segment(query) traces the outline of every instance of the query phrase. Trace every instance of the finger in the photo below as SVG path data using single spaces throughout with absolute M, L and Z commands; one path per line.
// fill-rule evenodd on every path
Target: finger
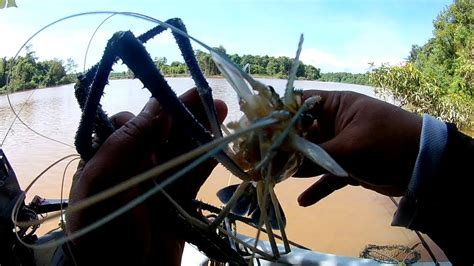
M 317 95 L 321 97 L 321 102 L 317 104 L 309 111 L 315 120 L 312 126 L 307 129 L 306 139 L 321 146 L 333 159 L 347 171 L 348 161 L 351 151 L 348 149 L 354 141 L 361 141 L 349 131 L 344 130 L 354 117 L 354 112 L 353 105 L 361 95 L 357 93 L 334 91 L 308 90 L 304 90 L 304 98 L 306 98 Z M 304 177 L 319 175 L 328 172 L 306 159 L 295 176 Z
M 123 126 L 126 123 L 135 117 L 135 115 L 134 114 L 130 112 L 124 111 L 125 112 L 121 112 L 114 115 L 110 118 L 112 123 L 115 127 L 115 128 L 119 128 Z
M 327 170 L 326 170 L 320 166 L 309 159 L 305 158 L 304 157 L 303 162 L 296 172 L 293 176 L 293 177 L 300 178 L 312 177 L 327 173 Z
M 303 99 L 306 99 L 313 96 L 321 96 L 321 101 L 312 108 L 311 112 L 316 114 L 316 118 L 325 117 L 331 118 L 335 118 L 341 111 L 344 112 L 349 108 L 343 108 L 355 101 L 355 99 L 360 98 L 361 94 L 355 92 L 341 91 L 334 91 L 312 90 L 304 90 Z
M 137 116 L 132 118 L 110 136 L 86 165 L 83 171 L 88 174 L 82 177 L 85 182 L 90 183 L 91 193 L 98 192 L 119 182 L 130 176 L 137 174 L 141 171 L 150 166 L 146 162 L 151 160 L 152 146 L 157 147 L 156 143 L 161 142 L 168 138 L 171 127 L 171 122 L 168 116 L 164 115 L 158 115 L 155 109 L 148 112 L 142 112 Z M 123 123 L 132 116 L 125 112 L 113 119 L 119 124 Z M 150 100 L 152 107 L 159 103 L 155 100 Z
M 176 188 L 178 198 L 184 197 L 184 200 L 195 197 L 200 188 L 217 164 L 215 160 L 211 158 L 192 170 L 192 174 L 189 174 L 185 177 L 178 180 L 173 187 Z M 209 129 L 209 122 L 202 102 L 196 89 L 191 89 L 179 97 L 183 103 L 199 122 Z M 173 150 L 169 154 L 173 156 L 177 156 L 180 153 L 186 152 L 196 147 L 196 145 L 189 137 L 184 135 L 182 131 L 182 127 L 173 127 L 173 131 L 176 130 L 179 132 L 172 133 L 169 145 Z M 215 100 L 214 102 L 219 123 L 222 123 L 227 114 L 227 107 L 223 101 Z
M 303 98 L 306 99 L 313 96 L 321 96 L 321 101 L 312 108 L 309 112 L 313 115 L 315 119 L 319 121 L 320 119 L 329 120 L 334 120 L 337 114 L 339 108 L 340 100 L 340 92 L 334 91 L 309 90 L 308 90 L 305 90 L 304 93 Z
M 335 176 L 331 174 L 325 174 L 316 182 L 302 193 L 300 195 L 298 198 L 298 202 L 300 206 L 306 207 L 314 204 L 320 200 L 324 198 L 333 192 L 344 187 L 349 184 L 348 179 Z
M 163 142 L 168 138 L 171 127 L 171 122 L 169 117 L 161 111 L 161 106 L 155 98 L 150 98 L 141 112 L 136 117 L 132 114 L 128 112 L 122 112 L 112 117 L 113 121 L 119 128 L 113 135 L 113 140 L 116 142 L 120 142 L 120 148 L 128 152 L 127 148 L 133 153 L 128 156 L 132 156 L 133 154 L 142 152 L 141 147 L 146 146 L 148 148 L 151 143 Z
M 339 134 L 347 125 L 351 123 L 357 114 L 359 109 L 364 109 L 367 105 L 367 97 L 355 92 L 341 91 L 327 91 L 309 90 L 304 92 L 304 98 L 316 95 L 321 96 L 321 102 L 317 104 L 309 111 L 317 121 L 317 133 L 324 137 L 322 141 L 328 140 Z
M 198 92 L 195 88 L 189 90 L 180 96 L 180 99 L 194 116 L 198 119 L 197 120 L 207 128 L 209 128 L 209 120 L 206 113 Z M 216 109 L 218 121 L 222 123 L 227 115 L 227 107 L 223 101 L 219 100 L 214 100 L 214 102 Z
M 123 111 L 114 115 L 110 118 L 113 125 L 117 128 L 119 128 L 124 125 L 133 118 L 136 116 L 132 113 L 127 111 Z M 158 101 L 154 98 L 152 96 L 145 105 L 141 112 L 142 113 L 148 114 L 150 116 L 157 116 L 161 111 L 161 106 Z
M 356 138 L 347 131 L 345 131 L 334 137 L 324 142 L 320 143 L 310 140 L 311 141 L 318 144 L 321 148 L 329 154 L 346 172 L 349 171 L 348 166 L 351 166 L 352 151 L 349 149 L 350 145 L 356 141 L 362 142 L 363 140 Z M 309 159 L 304 158 L 303 162 L 294 176 L 297 177 L 310 177 L 319 175 L 329 172 L 323 168 Z

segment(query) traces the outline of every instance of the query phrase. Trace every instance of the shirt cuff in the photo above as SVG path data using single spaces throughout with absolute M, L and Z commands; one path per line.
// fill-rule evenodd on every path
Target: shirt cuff
M 415 229 L 418 206 L 418 199 L 423 196 L 425 190 L 433 180 L 437 172 L 437 169 L 440 164 L 444 152 L 446 148 L 448 135 L 447 130 L 447 125 L 443 122 L 427 114 L 424 114 L 420 139 L 420 144 L 419 151 L 408 187 L 405 195 L 401 199 L 397 210 L 392 221 L 392 226 L 403 226 L 411 229 Z

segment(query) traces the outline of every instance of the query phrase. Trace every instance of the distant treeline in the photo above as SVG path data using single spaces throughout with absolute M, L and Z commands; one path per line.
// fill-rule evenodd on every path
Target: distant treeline
M 71 73 L 76 66 L 73 60 L 69 58 L 65 63 L 61 60 L 57 59 L 42 61 L 38 61 L 34 52 L 28 49 L 26 55 L 17 57 L 15 64 L 13 66 L 13 58 L 8 59 L 4 58 L 0 58 L 0 93 L 6 92 L 7 90 L 11 92 L 25 90 L 42 87 L 50 87 L 75 82 L 76 78 L 75 74 Z M 8 86 L 6 85 L 8 75 L 9 82 Z
M 342 83 L 358 84 L 363 85 L 370 85 L 369 82 L 369 75 L 368 73 L 360 74 L 354 74 L 346 72 L 337 72 L 333 73 L 322 73 L 320 79 L 319 77 L 319 81 L 337 82 Z
M 12 63 L 13 59 L 0 58 L 0 93 L 7 90 L 12 91 L 18 91 L 44 87 L 49 87 L 76 82 L 76 74 L 74 71 L 77 66 L 72 59 L 68 59 L 64 62 L 58 59 L 43 61 L 39 61 L 29 46 L 26 55 L 18 57 L 12 68 Z M 262 77 L 280 78 L 284 79 L 288 78 L 289 72 L 293 63 L 293 59 L 285 56 L 277 57 L 233 54 L 228 56 L 231 60 L 242 68 L 246 66 L 251 75 Z M 319 68 L 301 63 L 298 68 L 296 75 L 298 79 L 327 81 L 358 84 L 368 84 L 367 74 L 353 74 L 344 72 L 336 73 L 321 73 Z M 190 76 L 185 63 L 177 61 L 169 63 L 166 57 L 155 57 L 154 61 L 156 65 L 165 76 Z M 196 49 L 195 54 L 199 65 L 206 76 L 219 76 L 221 75 L 210 54 Z M 134 77 L 133 73 L 129 70 L 122 72 L 111 72 L 109 79 L 129 79 Z M 215 48 L 226 55 L 226 52 L 223 47 Z M 6 87 L 6 78 L 8 74 L 9 79 L 9 83 Z
M 294 59 L 284 56 L 276 57 L 253 55 L 239 55 L 237 54 L 227 55 L 225 50 L 222 46 L 215 49 L 228 56 L 233 62 L 241 67 L 248 66 L 248 70 L 252 75 L 279 78 L 287 78 Z M 156 57 L 154 60 L 156 64 L 165 75 L 183 75 L 188 74 L 187 69 L 185 64 L 181 62 L 175 61 L 168 64 L 166 57 Z M 221 75 L 210 54 L 197 49 L 195 53 L 199 65 L 206 76 L 214 76 Z M 316 80 L 320 78 L 320 69 L 310 65 L 300 64 L 296 74 L 297 78 L 301 79 Z
M 228 56 L 230 60 L 241 67 L 248 66 L 248 71 L 254 76 L 278 78 L 286 79 L 294 59 L 285 56 L 277 57 L 253 55 L 239 55 L 237 54 L 227 55 L 226 50 L 221 46 L 215 49 Z M 326 81 L 366 85 L 369 85 L 368 74 L 354 74 L 346 72 L 328 73 L 321 73 L 320 69 L 313 66 L 301 63 L 297 71 L 296 75 L 298 79 Z M 187 68 L 185 64 L 181 62 L 175 61 L 168 65 L 167 57 L 155 57 L 154 61 L 165 76 L 177 76 L 188 75 Z M 195 53 L 199 65 L 206 76 L 214 76 L 221 75 L 209 53 L 197 49 Z M 124 72 L 122 75 L 126 75 Z

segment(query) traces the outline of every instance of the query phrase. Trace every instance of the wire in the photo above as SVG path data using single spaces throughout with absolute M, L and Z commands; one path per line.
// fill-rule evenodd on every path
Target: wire
M 426 241 L 419 231 L 415 230 L 414 231 L 420 240 L 424 248 L 425 248 L 435 264 L 438 266 L 439 264 L 439 263 L 436 257 Z M 393 204 L 398 208 L 399 205 L 393 197 L 389 197 Z
M 85 73 L 86 69 L 86 63 L 89 49 L 92 41 L 95 35 L 101 26 L 108 20 L 112 17 L 116 15 L 115 12 L 104 19 L 96 28 L 90 38 L 85 52 L 84 59 L 83 70 Z
M 32 90 L 31 92 L 23 104 L 18 112 L 18 115 L 16 115 L 13 109 L 12 110 L 15 115 L 14 118 L 11 123 L 0 145 L 0 147 L 3 146 L 6 140 L 8 135 L 13 127 L 14 123 L 15 123 L 17 118 L 19 118 L 19 115 L 23 110 L 26 105 L 29 101 L 36 90 Z M 7 95 L 8 100 L 10 103 L 10 100 L 8 97 L 8 93 Z M 12 105 L 10 104 L 10 108 L 12 108 Z
M 71 163 L 77 160 L 80 160 L 80 157 L 76 158 L 74 158 L 69 161 L 66 166 L 63 173 L 61 185 L 60 198 L 60 212 L 61 214 L 60 219 L 62 228 L 64 231 L 64 226 L 65 222 L 63 219 L 65 213 L 63 207 L 63 193 L 65 177 L 67 170 Z M 74 253 L 72 250 L 71 244 L 70 241 L 68 241 L 64 244 L 66 244 L 68 250 L 72 261 L 73 261 L 74 265 L 78 265 L 78 264 L 75 258 Z

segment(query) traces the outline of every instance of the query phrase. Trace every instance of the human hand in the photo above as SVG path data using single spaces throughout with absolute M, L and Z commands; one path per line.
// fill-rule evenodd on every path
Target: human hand
M 317 123 L 313 124 L 309 130 L 307 138 L 320 146 L 325 150 L 349 173 L 349 178 L 338 177 L 331 174 L 325 174 L 316 182 L 299 196 L 298 201 L 301 206 L 310 206 L 335 191 L 348 185 L 359 185 L 388 196 L 400 196 L 404 194 L 411 176 L 418 152 L 422 120 L 420 116 L 379 100 L 353 92 L 336 92 L 309 90 L 304 92 L 305 98 L 315 95 L 320 95 L 323 101 L 311 111 L 317 119 Z M 318 175 L 323 173 L 320 167 L 306 160 L 295 175 L 301 177 Z
M 113 116 L 112 120 L 117 129 L 101 146 L 96 153 L 87 163 L 81 162 L 75 175 L 70 194 L 70 205 L 100 192 L 196 147 L 195 143 L 188 137 L 184 137 L 179 121 L 162 111 L 159 103 L 152 98 L 138 116 L 125 112 Z M 180 263 L 184 242 L 179 236 L 176 226 L 166 214 L 170 203 L 162 197 L 156 197 L 148 200 L 108 223 L 73 241 L 80 262 L 99 264 L 100 262 L 126 264 L 148 264 L 152 262 L 159 262 L 167 265 Z M 153 187 L 153 180 L 139 185 L 94 206 L 68 215 L 66 232 L 73 233 L 107 215 Z M 181 204 L 189 204 L 196 196 L 199 189 L 216 165 L 215 160 L 210 159 L 193 170 L 191 174 L 187 174 L 165 188 L 168 194 Z M 201 101 L 196 90 L 191 90 L 179 97 L 199 121 L 207 121 Z M 220 123 L 224 120 L 228 110 L 222 101 L 215 101 Z M 156 177 L 157 182 L 163 181 L 166 176 Z

